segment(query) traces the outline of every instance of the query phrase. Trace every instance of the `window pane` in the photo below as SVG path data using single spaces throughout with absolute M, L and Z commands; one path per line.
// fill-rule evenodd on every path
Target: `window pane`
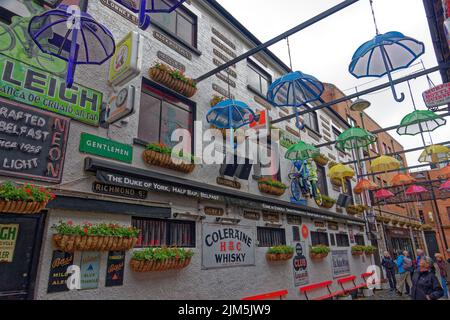
M 147 142 L 159 142 L 160 116 L 161 102 L 162 101 L 144 92 L 142 92 L 141 98 L 139 118 L 138 137 L 140 139 Z
M 328 195 L 327 180 L 326 171 L 324 167 L 317 165 L 318 184 L 318 186 L 322 195 Z
M 328 235 L 326 232 L 316 232 L 312 231 L 311 234 L 311 238 L 312 246 L 322 245 L 329 246 Z
M 248 85 L 252 87 L 254 89 L 261 93 L 262 92 L 261 87 L 260 80 L 260 76 L 250 65 L 248 68 Z
M 192 23 L 182 16 L 182 15 L 178 14 L 177 19 L 177 34 L 180 38 L 193 46 L 195 46 L 194 40 L 194 36 L 193 27 Z
M 257 230 L 257 234 L 259 245 L 257 246 L 262 247 L 269 247 L 281 245 L 285 245 L 286 244 L 285 235 L 285 230 L 283 229 L 268 228 L 258 227 Z
M 262 85 L 261 89 L 262 91 L 261 93 L 265 96 L 266 96 L 268 89 L 269 85 L 270 87 L 271 82 L 267 79 L 265 77 L 261 77 L 261 87 Z
M 364 237 L 361 235 L 355 235 L 355 241 L 357 245 L 365 246 L 365 244 Z
M 155 13 L 151 15 L 151 19 L 156 22 L 163 27 L 174 34 L 176 34 L 176 15 L 177 15 L 176 11 L 174 11 L 169 14 L 167 13 Z
M 188 129 L 192 134 L 192 117 L 191 113 L 179 107 L 164 101 L 162 105 L 161 116 L 161 137 L 160 142 L 170 147 L 175 146 L 179 142 L 172 142 L 171 139 L 172 133 L 177 129 Z

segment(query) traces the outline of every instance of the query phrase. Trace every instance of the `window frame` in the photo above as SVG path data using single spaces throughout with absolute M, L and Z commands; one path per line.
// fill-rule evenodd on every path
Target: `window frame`
M 355 236 L 354 234 L 355 239 L 355 243 L 358 245 L 365 246 L 365 241 L 364 236 L 360 234 L 356 234 Z M 358 241 L 360 240 L 362 239 L 362 241 Z
M 336 242 L 336 246 L 338 247 L 342 247 L 342 248 L 346 247 L 350 247 L 350 243 L 349 236 L 347 233 L 336 233 L 335 236 Z M 346 237 L 346 240 L 344 246 L 342 243 L 342 238 L 340 237 Z
M 283 228 L 260 227 L 258 225 L 257 230 L 257 237 L 258 247 L 263 248 L 269 248 L 274 246 L 285 245 L 286 245 L 286 230 Z M 281 238 L 282 240 L 280 244 L 272 242 L 270 245 L 265 245 L 268 243 L 261 244 L 262 241 L 260 239 L 260 230 L 269 231 L 276 231 L 281 233 Z M 269 240 L 273 241 L 273 238 Z
M 319 181 L 323 181 L 322 184 L 323 185 L 319 185 L 320 191 L 322 195 L 328 196 L 329 194 L 328 185 L 327 180 L 328 182 L 326 170 L 325 166 L 317 165 L 317 169 Z M 324 187 L 322 191 L 322 186 Z
M 247 72 L 250 72 L 249 69 L 256 73 L 259 77 L 259 87 L 261 88 L 256 88 L 250 84 L 248 80 L 249 78 L 249 73 L 247 76 L 247 85 L 250 89 L 252 91 L 260 95 L 266 99 L 266 93 L 262 91 L 262 79 L 268 80 L 267 81 L 267 87 L 269 87 L 272 83 L 272 77 L 269 73 L 264 70 L 253 61 L 251 59 L 247 59 Z
M 310 231 L 311 245 L 313 246 L 324 245 L 329 247 L 330 246 L 330 242 L 328 234 L 326 231 Z M 327 240 L 324 242 L 322 242 L 322 240 Z

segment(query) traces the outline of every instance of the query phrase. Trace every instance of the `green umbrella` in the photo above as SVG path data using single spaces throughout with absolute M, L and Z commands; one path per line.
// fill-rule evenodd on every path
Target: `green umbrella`
M 369 132 L 364 129 L 356 127 L 352 127 L 338 136 L 336 143 L 336 148 L 341 151 L 350 150 L 366 147 L 373 143 L 377 140 L 376 136 Z
M 290 147 L 287 151 L 285 155 L 285 158 L 292 161 L 296 161 L 300 160 L 301 161 L 316 157 L 320 154 L 319 149 L 313 146 L 302 141 L 300 141 L 300 142 Z
M 397 131 L 398 135 L 410 135 L 414 136 L 422 132 L 431 132 L 440 127 L 446 125 L 446 120 L 440 116 L 433 112 L 429 110 L 417 110 L 404 117 Z

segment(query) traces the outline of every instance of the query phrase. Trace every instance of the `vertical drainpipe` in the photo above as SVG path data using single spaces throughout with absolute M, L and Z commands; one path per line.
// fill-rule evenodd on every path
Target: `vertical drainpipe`
M 435 224 L 437 227 L 439 231 L 439 239 L 441 243 L 443 250 L 447 250 L 448 248 L 448 244 L 445 235 L 445 231 L 442 225 L 442 221 L 441 219 L 439 207 L 436 198 L 435 194 L 435 190 L 431 184 L 432 205 L 434 215 Z M 427 172 L 427 178 L 430 182 L 431 178 L 429 172 Z M 445 253 L 444 251 L 444 255 L 445 257 Z

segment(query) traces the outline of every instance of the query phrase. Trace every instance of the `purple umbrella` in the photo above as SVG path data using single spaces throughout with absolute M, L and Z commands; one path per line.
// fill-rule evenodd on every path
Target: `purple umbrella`
M 47 11 L 38 16 L 32 18 L 29 25 L 28 31 L 32 39 L 41 50 L 46 53 L 64 60 L 68 62 L 68 69 L 66 79 L 66 85 L 69 89 L 73 86 L 75 68 L 77 64 L 92 64 L 101 65 L 112 57 L 115 51 L 115 42 L 113 36 L 109 30 L 91 17 L 88 13 L 80 11 L 77 6 L 71 6 L 61 5 L 56 9 Z

